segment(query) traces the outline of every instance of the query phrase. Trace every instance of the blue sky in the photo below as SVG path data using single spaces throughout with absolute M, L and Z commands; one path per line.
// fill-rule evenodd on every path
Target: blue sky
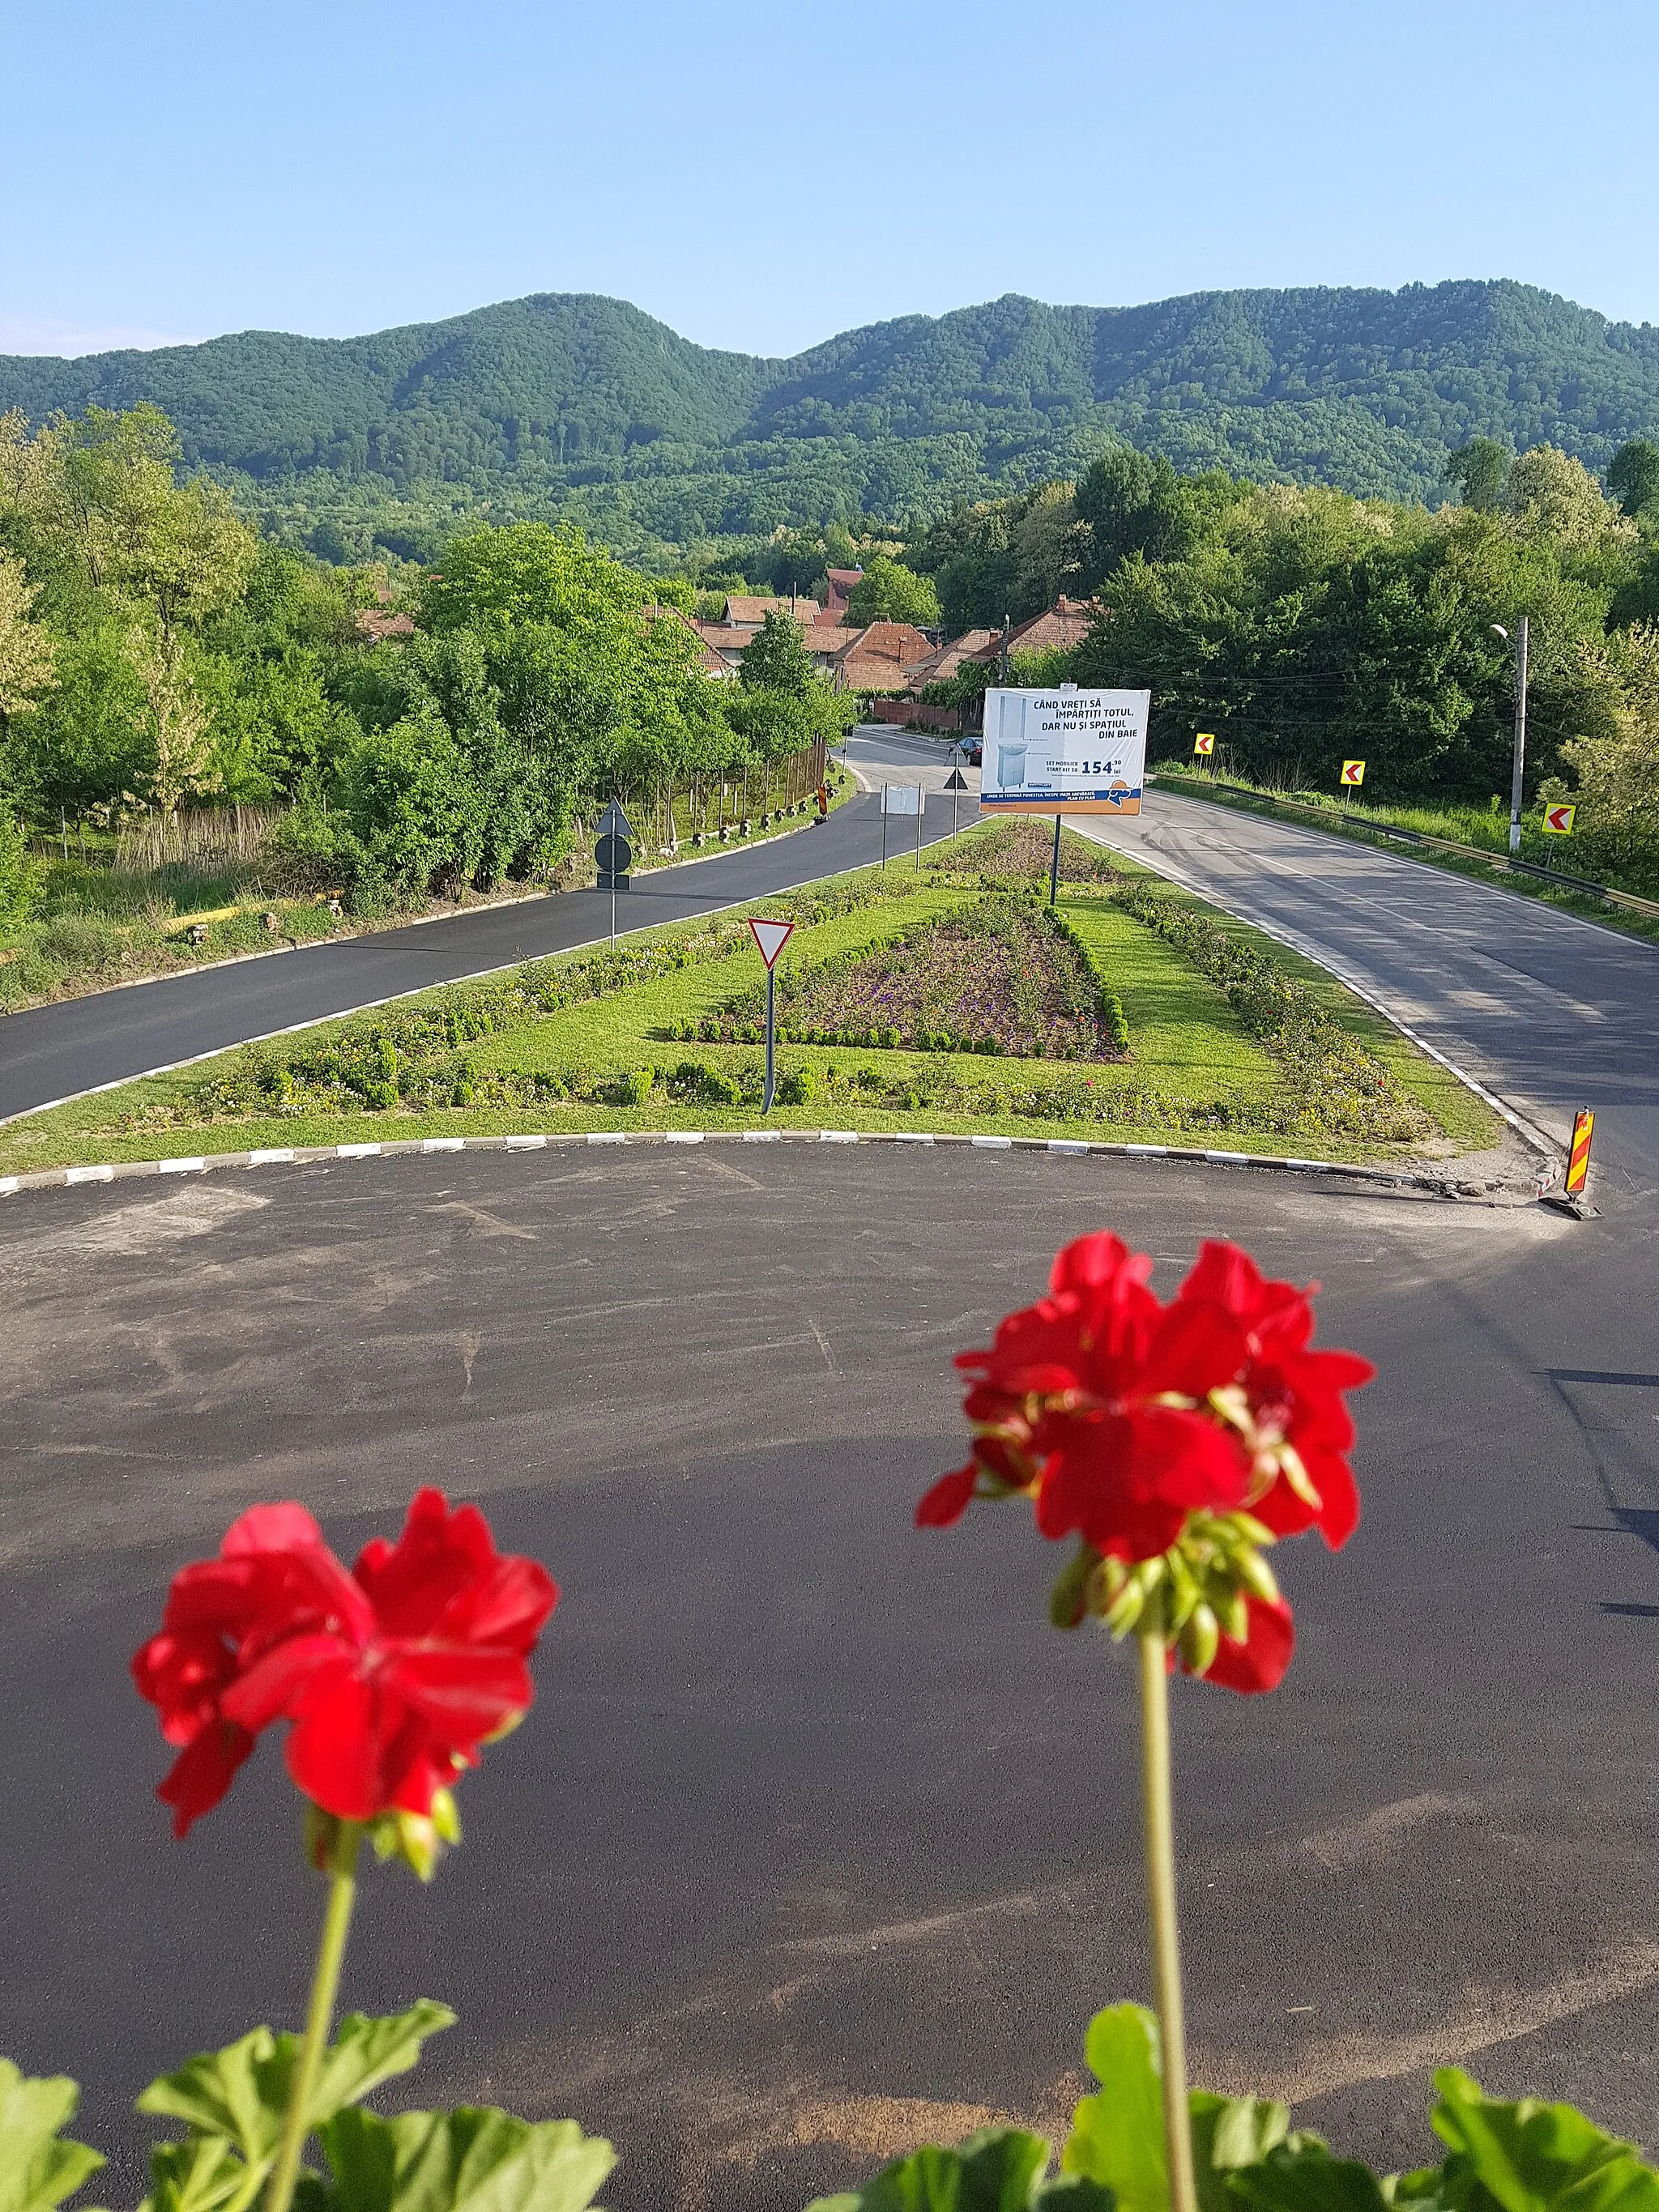
M 600 291 L 629 299 L 701 343 L 782 355 L 858 324 L 1018 292 L 1107 306 L 1230 285 L 1369 284 L 1512 275 L 1625 319 L 1659 321 L 1659 136 L 1650 127 L 1659 9 L 1626 0 L 1372 5 L 1362 0 L 1072 0 L 1065 6 L 813 0 L 811 6 L 672 6 L 657 0 L 410 0 L 369 7 L 353 0 L 0 0 L 0 52 L 9 82 L 0 143 L 0 350 L 63 353 L 267 327 L 342 337 L 542 290 Z

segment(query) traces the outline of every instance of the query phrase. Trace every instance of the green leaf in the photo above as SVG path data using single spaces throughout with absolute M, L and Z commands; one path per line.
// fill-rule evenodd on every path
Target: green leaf
M 262 2185 L 263 2173 L 249 2166 L 222 2137 L 194 2136 L 178 2143 L 155 2147 L 151 2154 L 152 2191 L 140 2212 L 235 2212 L 251 2203 Z
M 328 2201 L 333 2212 L 583 2212 L 617 2161 L 611 2144 L 601 2138 L 586 2136 L 574 2120 L 532 2124 L 492 2108 L 464 2107 L 450 2112 L 410 2112 L 389 2121 L 358 2109 L 343 2110 L 319 2131 L 337 2185 Z
M 89 2148 L 59 2137 L 58 2130 L 71 2118 L 78 2103 L 78 2086 L 67 2077 L 27 2078 L 11 2063 L 0 2058 L 0 2212 L 50 2212 L 106 2162 L 102 2155 Z
M 1482 2191 L 1507 2212 L 1540 2212 L 1545 2206 L 1577 2212 L 1659 2212 L 1659 2174 L 1644 2161 L 1635 2146 L 1607 2135 L 1573 2106 L 1528 2099 L 1513 2102 L 1489 2100 L 1470 2077 L 1455 2069 L 1445 2069 L 1434 2076 L 1439 2099 L 1431 2113 L 1431 2124 L 1455 2154 L 1446 2162 L 1442 2193 L 1448 2203 L 1489 2212 Z
M 1080 2100 L 1060 2159 L 1063 2172 L 1085 2177 L 1115 2193 L 1121 2212 L 1167 2212 L 1168 2200 L 1159 2029 L 1156 2016 L 1144 2008 L 1127 2004 L 1105 2008 L 1091 2021 L 1085 2044 L 1086 2060 L 1102 2086 L 1100 2094 Z M 1285 2143 L 1313 2144 L 1316 2137 L 1290 2137 L 1288 2106 L 1270 2100 L 1226 2097 L 1200 2090 L 1189 2094 L 1189 2110 L 1196 2187 L 1201 2212 L 1237 2212 L 1227 2178 L 1237 2170 L 1253 2167 Z
M 277 2036 L 262 2026 L 218 2052 L 199 2054 L 178 2070 L 150 2084 L 137 2099 L 138 2110 L 183 2121 L 195 2135 L 228 2141 L 252 2166 L 262 2166 L 275 2157 L 302 2039 L 291 2033 Z M 326 2052 L 308 2118 L 313 2132 L 339 2112 L 417 2063 L 425 2038 L 453 2024 L 456 2015 L 442 2004 L 422 1999 L 400 2014 L 377 2018 L 355 2014 L 345 2016 Z
M 198 2054 L 173 2073 L 151 2082 L 136 2100 L 138 2111 L 182 2120 L 197 2134 L 229 2142 L 246 2159 L 257 2160 L 273 2154 L 281 2125 L 282 2106 L 270 2107 L 265 2084 L 277 2044 L 270 2028 L 260 2026 L 217 2052 Z
M 1043 2138 L 1018 2128 L 990 2128 L 975 2133 L 955 2149 L 927 2145 L 884 2166 L 861 2190 L 815 2201 L 807 2212 L 1033 2212 L 1044 2206 L 1051 2212 L 1115 2212 L 1111 2194 L 1081 2177 L 1039 2187 L 1049 2160 L 1050 2147 Z
M 1072 2130 L 1061 2151 L 1061 2172 L 1082 2176 L 1113 2191 L 1121 2212 L 1168 2212 L 1169 2197 L 1164 2132 L 1159 2033 L 1157 2020 L 1145 2007 L 1126 2004 L 1103 2008 L 1091 2022 L 1085 2039 L 1086 2062 L 1102 2086 L 1100 2094 L 1083 2098 L 1075 2108 Z
M 1316 2137 L 1304 2136 L 1276 2146 L 1263 2161 L 1231 2171 L 1224 2185 L 1237 2205 L 1241 2203 L 1255 2212 L 1387 2212 L 1387 2200 L 1376 2177 L 1361 2162 L 1335 2159 Z

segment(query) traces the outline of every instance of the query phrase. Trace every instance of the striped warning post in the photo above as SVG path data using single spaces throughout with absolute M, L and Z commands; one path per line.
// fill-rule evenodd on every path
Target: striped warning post
M 1576 1116 L 1565 1186 L 1565 1194 L 1571 1197 L 1582 1196 L 1586 1186 L 1595 1121 L 1594 1111 L 1586 1109 L 1579 1110 Z

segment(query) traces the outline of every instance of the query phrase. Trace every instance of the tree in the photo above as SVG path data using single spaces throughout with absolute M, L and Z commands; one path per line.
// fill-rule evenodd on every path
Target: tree
M 152 799 L 163 816 L 175 817 L 185 799 L 207 796 L 221 789 L 223 781 L 213 765 L 210 737 L 211 714 L 185 666 L 180 641 L 164 634 L 153 635 L 136 627 L 127 638 L 130 658 L 144 690 L 154 757 L 144 779 Z
M 1193 519 L 1182 480 L 1164 454 L 1143 453 L 1119 445 L 1092 464 L 1076 489 L 1073 503 L 1083 580 L 1090 586 L 1112 574 L 1123 561 L 1137 555 L 1150 562 L 1176 558 L 1188 547 L 1193 535 Z
M 153 614 L 166 638 L 183 622 L 197 622 L 241 599 L 257 558 L 258 539 L 236 515 L 224 488 L 203 478 L 179 486 L 175 473 L 181 457 L 177 432 L 161 410 L 146 403 L 121 414 L 91 406 L 82 419 L 59 418 L 39 434 L 46 447 L 42 480 L 52 520 L 74 545 L 89 583 Z
M 0 738 L 10 717 L 23 714 L 53 686 L 55 658 L 52 640 L 32 617 L 39 590 L 28 583 L 21 562 L 0 551 Z
M 1634 525 L 1604 496 L 1601 487 L 1583 462 L 1553 446 L 1544 444 L 1519 455 L 1510 466 L 1504 502 L 1523 538 L 1548 540 L 1562 552 L 1582 553 L 1618 544 L 1634 544 L 1637 534 Z
M 860 580 L 849 595 L 846 623 L 860 626 L 880 619 L 921 625 L 938 624 L 941 617 L 939 599 L 933 581 L 888 556 L 878 553 L 870 555 Z
M 791 616 L 776 608 L 768 610 L 761 627 L 740 655 L 739 677 L 743 688 L 799 697 L 805 696 L 817 679 L 812 659 L 805 644 L 799 624 Z
M 1606 477 L 1607 489 L 1618 498 L 1626 514 L 1633 518 L 1659 502 L 1659 445 L 1645 439 L 1629 441 L 1619 447 L 1608 466 Z
M 1461 491 L 1462 504 L 1483 512 L 1493 511 L 1503 504 L 1510 463 L 1509 450 L 1494 440 L 1478 436 L 1449 454 L 1443 472 L 1444 479 Z

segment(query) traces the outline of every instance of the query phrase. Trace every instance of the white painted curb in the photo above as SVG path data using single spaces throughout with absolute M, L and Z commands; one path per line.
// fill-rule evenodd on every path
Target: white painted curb
M 957 1132 L 750 1129 L 708 1132 L 680 1131 L 518 1133 L 501 1135 L 428 1137 L 307 1147 L 276 1148 L 140 1162 L 71 1166 L 0 1176 L 0 1198 L 30 1190 L 212 1171 L 471 1152 L 526 1151 L 558 1147 L 644 1146 L 728 1142 L 938 1146 L 1138 1160 L 1152 1159 L 1203 1165 L 1294 1172 L 1424 1192 L 1446 1200 L 1462 1196 L 1451 1162 L 1446 1174 L 1212 1148 Z

